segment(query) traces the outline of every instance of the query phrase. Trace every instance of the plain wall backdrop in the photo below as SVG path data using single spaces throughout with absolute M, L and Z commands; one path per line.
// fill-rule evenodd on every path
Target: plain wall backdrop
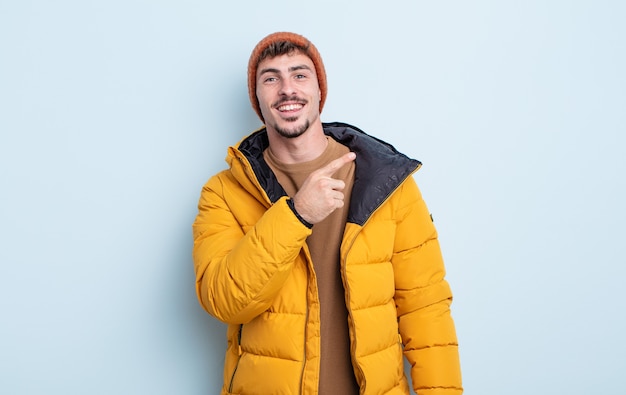
M 311 39 L 321 51 L 328 72 L 329 91 L 322 121 L 348 121 L 425 163 L 415 177 L 435 218 L 454 295 L 453 312 L 457 325 L 466 395 L 577 394 L 617 394 L 623 391 L 622 375 L 626 365 L 625 265 L 626 181 L 626 4 L 622 1 L 320 1 L 305 3 L 262 1 L 137 0 L 81 1 L 0 1 L 0 394 L 217 394 L 221 385 L 225 328 L 201 309 L 195 299 L 191 228 L 203 182 L 225 166 L 226 148 L 261 125 L 247 100 L 246 67 L 250 51 L 264 35 L 281 30 L 297 31 Z

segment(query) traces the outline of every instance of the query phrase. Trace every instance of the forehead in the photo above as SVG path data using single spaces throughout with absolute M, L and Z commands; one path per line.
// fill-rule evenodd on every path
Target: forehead
M 308 68 L 314 73 L 316 72 L 315 67 L 311 59 L 306 55 L 300 52 L 295 52 L 287 54 L 281 55 L 275 57 L 263 59 L 259 64 L 257 68 L 257 76 L 259 76 L 265 72 L 277 72 L 286 73 L 296 69 L 300 70 Z

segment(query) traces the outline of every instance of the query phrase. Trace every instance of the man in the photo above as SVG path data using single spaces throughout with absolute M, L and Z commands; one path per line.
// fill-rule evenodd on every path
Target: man
M 403 369 L 403 353 L 410 363 L 413 388 L 420 395 L 462 394 L 457 341 L 449 307 L 453 296 L 448 285 L 434 225 L 412 175 L 421 164 L 397 152 L 393 147 L 345 123 L 321 123 L 320 116 L 327 94 L 325 69 L 316 47 L 301 35 L 279 32 L 262 39 L 252 52 L 248 68 L 248 85 L 251 104 L 265 125 L 230 149 L 226 159 L 230 168 L 212 177 L 202 190 L 197 217 L 193 225 L 196 286 L 200 303 L 211 315 L 228 324 L 223 394 L 311 394 L 334 395 L 367 394 L 410 394 L 409 385 Z

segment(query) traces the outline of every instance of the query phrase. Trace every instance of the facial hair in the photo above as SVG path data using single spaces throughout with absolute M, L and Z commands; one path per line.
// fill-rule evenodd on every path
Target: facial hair
M 299 126 L 296 126 L 292 129 L 282 128 L 275 124 L 273 126 L 277 133 L 283 137 L 288 138 L 295 138 L 300 136 L 308 130 L 310 126 L 310 122 L 307 118 L 304 123 Z M 295 122 L 299 118 L 296 117 L 292 118 L 285 119 L 289 122 Z
M 306 132 L 311 125 L 311 119 L 305 119 L 303 124 L 299 125 L 295 124 L 300 118 L 299 116 L 286 118 L 283 120 L 294 125 L 292 128 L 284 127 L 279 127 L 278 122 L 274 122 L 273 127 L 279 135 L 285 138 L 296 138 L 300 136 Z M 276 108 L 283 104 L 287 102 L 296 102 L 307 106 L 308 101 L 300 98 L 296 95 L 293 95 L 289 97 L 283 97 L 277 102 L 272 105 L 272 107 Z

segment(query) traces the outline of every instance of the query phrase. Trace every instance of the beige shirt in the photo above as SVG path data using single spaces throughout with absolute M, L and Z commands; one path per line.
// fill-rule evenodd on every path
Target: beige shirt
M 355 165 L 353 161 L 337 171 L 332 177 L 343 180 L 346 185 L 344 192 L 346 203 L 342 209 L 337 209 L 325 219 L 313 226 L 312 233 L 306 240 L 310 251 L 317 280 L 320 304 L 321 347 L 319 395 L 350 395 L 359 393 L 351 362 L 346 303 L 340 268 L 339 249 L 345 226 L 354 178 Z M 267 148 L 264 153 L 264 158 L 276 175 L 279 182 L 289 196 L 293 197 L 310 173 L 347 153 L 349 149 L 328 136 L 329 143 L 324 152 L 317 158 L 308 162 L 293 164 L 284 164 L 277 160 Z

